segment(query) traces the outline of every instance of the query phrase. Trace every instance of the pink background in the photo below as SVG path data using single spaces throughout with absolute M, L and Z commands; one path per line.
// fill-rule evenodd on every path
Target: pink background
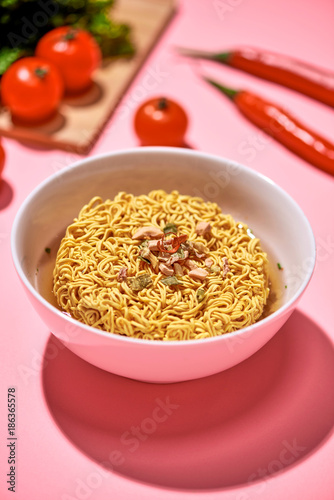
M 218 498 L 229 500 L 300 498 L 334 499 L 333 463 L 334 459 L 334 352 L 333 348 L 334 196 L 334 179 L 299 159 L 272 140 L 263 137 L 256 128 L 239 115 L 233 105 L 197 77 L 201 72 L 237 88 L 246 88 L 282 104 L 324 136 L 333 138 L 334 123 L 333 110 L 301 95 L 234 70 L 209 63 L 190 62 L 175 55 L 174 45 L 210 50 L 223 50 L 242 45 L 260 47 L 295 56 L 328 69 L 332 68 L 334 57 L 333 29 L 334 5 L 330 0 L 300 2 L 255 0 L 182 0 L 175 16 L 126 95 L 90 154 L 138 146 L 132 127 L 133 114 L 139 103 L 152 95 L 167 95 L 185 105 L 191 119 L 186 141 L 194 148 L 236 160 L 270 177 L 295 198 L 311 222 L 318 248 L 315 274 L 294 315 L 270 343 L 245 363 L 221 374 L 194 382 L 165 386 L 142 384 L 105 373 L 80 360 L 56 342 L 29 304 L 13 268 L 10 251 L 10 232 L 13 219 L 24 198 L 42 180 L 73 162 L 78 156 L 69 153 L 31 148 L 10 140 L 3 140 L 7 161 L 0 190 L 1 362 L 0 433 L 7 438 L 6 392 L 8 387 L 15 386 L 17 397 L 17 499 L 149 499 Z M 2 439 L 0 449 L 0 498 L 12 498 L 4 479 L 8 469 L 6 444 Z M 152 421 L 156 407 L 169 399 L 173 405 L 163 422 Z M 143 434 L 131 444 L 123 442 L 131 433 L 132 426 L 140 426 Z

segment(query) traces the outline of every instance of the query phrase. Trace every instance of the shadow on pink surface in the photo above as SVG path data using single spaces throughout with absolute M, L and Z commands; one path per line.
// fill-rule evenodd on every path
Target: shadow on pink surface
M 324 332 L 298 310 L 272 340 L 248 360 L 224 372 L 203 379 L 175 384 L 157 385 L 134 381 L 105 372 L 85 362 L 64 347 L 51 335 L 47 348 L 58 354 L 52 359 L 45 360 L 43 371 L 44 392 L 50 411 L 61 430 L 83 453 L 104 467 L 129 478 L 159 486 L 188 489 L 209 489 L 224 488 L 253 482 L 283 471 L 288 467 L 296 466 L 303 458 L 315 451 L 332 430 L 334 423 L 334 352 L 332 344 Z
M 2 210 L 8 206 L 11 202 L 13 198 L 13 189 L 9 183 L 5 180 L 4 179 L 0 179 L 0 210 Z

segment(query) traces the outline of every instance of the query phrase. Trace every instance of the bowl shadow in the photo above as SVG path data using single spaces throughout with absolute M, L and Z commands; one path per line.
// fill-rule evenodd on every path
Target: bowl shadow
M 279 473 L 298 463 L 305 457 L 315 451 L 332 431 L 334 423 L 334 351 L 332 343 L 321 329 L 300 312 L 296 311 L 277 335 L 258 352 L 242 363 L 224 372 L 198 380 L 164 385 L 139 382 L 108 373 L 89 364 L 76 356 L 51 335 L 44 354 L 43 377 L 44 394 L 52 415 L 61 430 L 76 447 L 100 465 L 125 477 L 156 486 L 191 490 L 220 489 L 246 484 Z

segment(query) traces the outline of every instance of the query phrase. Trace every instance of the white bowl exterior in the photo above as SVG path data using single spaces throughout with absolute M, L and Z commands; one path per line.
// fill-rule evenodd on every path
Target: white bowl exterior
M 264 328 L 256 329 L 252 327 L 228 336 L 223 341 L 217 342 L 217 337 L 205 340 L 185 342 L 158 342 L 150 341 L 131 343 L 124 342 L 122 337 L 115 335 L 101 338 L 74 321 L 70 323 L 65 315 L 54 317 L 49 312 L 33 294 L 29 293 L 29 297 L 40 317 L 58 339 L 73 352 L 83 359 L 102 369 L 120 375 L 146 382 L 163 383 L 171 383 L 199 378 L 211 375 L 229 368 L 244 360 L 254 353 L 270 340 L 286 321 L 294 309 L 293 305 L 272 321 L 268 322 Z
M 32 193 L 23 204 L 14 222 L 12 234 L 12 250 L 15 266 L 35 308 L 50 330 L 70 349 L 82 358 L 103 369 L 128 377 L 151 382 L 173 382 L 206 376 L 228 368 L 242 361 L 254 353 L 272 337 L 288 318 L 306 287 L 312 274 L 315 262 L 315 245 L 312 231 L 306 218 L 295 202 L 281 189 L 268 179 L 247 168 L 225 159 L 188 150 L 168 148 L 143 148 L 113 153 L 85 159 L 49 178 Z M 82 324 L 64 315 L 40 296 L 35 287 L 36 268 L 44 250 L 57 235 L 62 235 L 65 228 L 92 197 L 98 195 L 105 199 L 114 197 L 120 190 L 137 194 L 148 193 L 152 189 L 178 190 L 183 193 L 219 203 L 223 211 L 248 224 L 264 243 L 265 250 L 277 257 L 284 267 L 286 287 L 283 291 L 282 304 L 280 309 L 267 318 L 243 330 L 213 338 L 195 341 L 165 342 L 143 341 L 105 333 Z

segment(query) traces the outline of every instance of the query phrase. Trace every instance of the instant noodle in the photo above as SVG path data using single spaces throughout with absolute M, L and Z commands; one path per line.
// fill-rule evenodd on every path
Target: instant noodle
M 268 264 L 266 253 L 262 251 L 259 240 L 245 224 L 234 220 L 231 215 L 224 215 L 216 203 L 204 202 L 201 198 L 182 195 L 175 191 L 168 194 L 162 190 L 155 190 L 146 195 L 135 196 L 124 192 L 119 193 L 113 200 L 106 200 L 96 197 L 83 207 L 78 217 L 67 229 L 58 251 L 53 276 L 53 292 L 61 309 L 83 323 L 106 331 L 143 339 L 170 340 L 200 339 L 219 335 L 251 325 L 261 318 L 269 295 Z

